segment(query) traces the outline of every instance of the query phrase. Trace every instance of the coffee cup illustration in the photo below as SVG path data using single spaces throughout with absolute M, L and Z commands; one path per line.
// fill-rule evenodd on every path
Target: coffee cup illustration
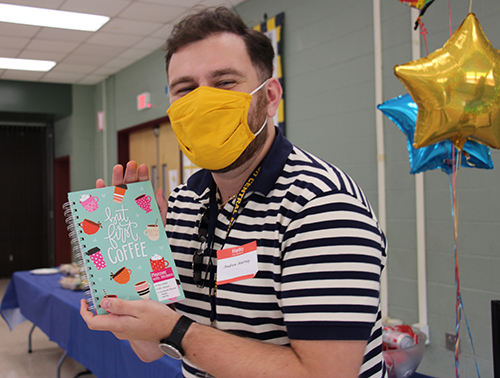
M 142 299 L 149 300 L 150 298 L 150 296 L 151 284 L 145 281 L 141 281 L 137 283 L 134 286 L 137 292 Z
M 102 270 L 101 269 L 106 267 L 106 263 L 102 255 L 101 251 L 99 247 L 94 247 L 85 253 L 90 257 L 90 258 L 98 270 Z
M 83 230 L 83 232 L 89 235 L 95 234 L 100 228 L 102 228 L 101 222 L 96 223 L 90 220 L 86 219 L 84 219 L 84 221 L 78 224 Z
M 126 268 L 127 267 L 123 267 L 120 269 L 115 273 L 111 273 L 110 275 L 110 279 L 120 284 L 125 284 L 129 282 L 130 280 L 130 276 L 132 272 L 131 270 Z
M 113 201 L 118 203 L 122 203 L 125 193 L 127 189 L 127 185 L 123 184 L 124 185 L 119 185 L 115 186 L 113 198 Z
M 87 194 L 83 194 L 80 198 L 80 203 L 88 212 L 92 212 L 98 209 L 98 203 L 99 199 L 98 197 Z
M 148 213 L 152 210 L 150 205 L 151 201 L 151 197 L 143 194 L 143 195 L 138 196 L 135 200 L 137 204 L 140 208 Z
M 158 221 L 158 219 L 157 219 L 154 225 L 147 225 L 147 227 L 145 231 L 144 230 L 144 235 L 148 236 L 151 241 L 155 241 L 159 239 L 159 226 L 157 225 Z
M 151 267 L 153 271 L 157 271 L 161 270 L 169 266 L 168 260 L 166 263 L 165 260 L 161 255 L 155 254 L 150 259 L 150 261 Z

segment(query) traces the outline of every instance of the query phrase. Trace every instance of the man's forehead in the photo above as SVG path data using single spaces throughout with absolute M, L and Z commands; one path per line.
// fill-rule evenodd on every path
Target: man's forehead
M 209 75 L 215 75 L 227 69 L 233 69 L 242 72 L 252 66 L 245 43 L 241 37 L 232 33 L 219 33 L 208 37 L 202 40 L 190 43 L 173 53 L 168 68 L 168 75 L 173 74 L 182 76 L 189 75 L 196 71 L 203 69 L 205 76 Z

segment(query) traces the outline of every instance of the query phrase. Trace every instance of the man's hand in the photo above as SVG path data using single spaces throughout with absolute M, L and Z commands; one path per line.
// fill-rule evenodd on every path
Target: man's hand
M 120 299 L 102 299 L 101 306 L 104 310 L 108 311 L 108 315 L 96 315 L 91 311 L 88 310 L 88 305 L 85 299 L 81 299 L 81 303 L 80 314 L 91 330 L 104 331 L 111 331 L 118 339 L 127 340 L 138 340 L 154 342 L 157 344 L 160 340 L 168 336 L 176 323 L 181 316 L 166 305 L 152 300 L 146 300 L 128 301 Z
M 113 186 L 141 181 L 147 181 L 150 179 L 147 165 L 143 164 L 138 167 L 138 164 L 134 161 L 128 161 L 124 175 L 123 170 L 123 166 L 119 164 L 114 166 L 113 170 L 112 183 Z M 164 226 L 166 225 L 166 217 L 168 204 L 164 196 L 163 188 L 158 188 L 155 193 L 155 197 L 158 205 Z M 101 188 L 106 186 L 103 179 L 98 179 L 96 182 L 96 187 Z

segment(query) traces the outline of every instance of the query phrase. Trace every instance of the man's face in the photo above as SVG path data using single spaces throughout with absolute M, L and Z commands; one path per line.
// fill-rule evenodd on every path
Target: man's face
M 244 41 L 238 36 L 231 33 L 221 33 L 209 37 L 201 41 L 192 43 L 182 48 L 172 55 L 168 69 L 170 102 L 172 103 L 200 86 L 204 86 L 249 93 L 256 89 L 261 83 L 258 77 L 257 72 L 250 59 Z M 265 121 L 267 113 L 267 102 L 264 87 L 253 95 L 248 117 L 248 123 L 252 133 L 258 131 Z M 233 164 L 221 171 L 233 170 L 258 152 L 267 138 L 267 129 L 257 136 L 237 160 Z
M 231 33 L 220 33 L 190 44 L 182 48 L 172 55 L 168 69 L 169 89 L 171 103 L 200 86 L 206 86 L 249 93 L 260 84 L 256 71 L 252 64 L 243 41 L 239 36 Z

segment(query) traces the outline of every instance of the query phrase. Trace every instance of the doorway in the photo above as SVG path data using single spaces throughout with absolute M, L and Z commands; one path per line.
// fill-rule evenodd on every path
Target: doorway
M 30 122 L 10 122 L 0 121 L 0 159 L 3 169 L 2 173 L 4 178 L 0 187 L 0 198 L 2 198 L 2 208 L 0 212 L 0 278 L 10 277 L 14 271 L 54 266 L 53 246 L 53 207 L 52 186 L 53 168 L 52 151 L 53 128 L 51 124 Z

